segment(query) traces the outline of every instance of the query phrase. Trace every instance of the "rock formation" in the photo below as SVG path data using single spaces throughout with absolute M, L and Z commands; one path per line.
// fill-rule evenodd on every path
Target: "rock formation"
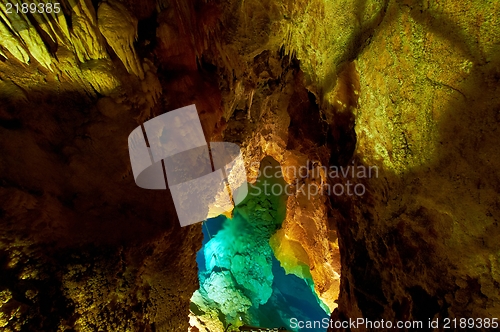
M 496 132 L 500 118 L 500 5 L 493 1 L 360 0 L 344 1 L 197 0 L 193 1 L 154 0 L 61 0 L 61 13 L 8 13 L 8 4 L 22 3 L 15 0 L 0 3 L 0 327 L 7 331 L 187 331 L 190 325 L 190 299 L 199 286 L 195 257 L 202 244 L 201 225 L 180 228 L 169 191 L 146 191 L 135 186 L 127 150 L 127 135 L 143 122 L 169 110 L 196 103 L 207 141 L 227 141 L 241 145 L 250 182 L 255 182 L 261 160 L 270 156 L 282 166 L 284 180 L 295 192 L 287 198 L 284 221 L 268 242 L 286 272 L 302 277 L 310 272 L 316 294 L 332 312 L 332 321 L 361 318 L 396 321 L 454 318 L 500 318 L 500 255 L 499 240 L 500 142 Z M 332 176 L 331 171 L 348 169 L 377 169 L 368 176 Z M 364 189 L 363 195 L 331 192 L 352 185 Z M 315 188 L 326 194 L 313 194 L 300 188 Z M 212 278 L 226 279 L 223 270 Z

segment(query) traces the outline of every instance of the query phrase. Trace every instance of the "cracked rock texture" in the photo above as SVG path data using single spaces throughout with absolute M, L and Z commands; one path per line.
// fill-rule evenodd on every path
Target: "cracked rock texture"
M 430 318 L 494 318 L 500 315 L 499 281 L 500 248 L 498 240 L 500 234 L 499 183 L 500 142 L 497 131 L 500 118 L 500 59 L 499 55 L 500 29 L 498 18 L 500 7 L 498 2 L 402 1 L 389 2 L 383 20 L 370 36 L 370 41 L 357 57 L 355 63 L 359 77 L 358 106 L 352 109 L 356 122 L 357 143 L 353 158 L 360 165 L 378 165 L 380 172 L 378 178 L 365 179 L 367 194 L 354 200 L 332 199 L 332 205 L 343 216 L 338 220 L 339 240 L 342 259 L 342 284 L 338 310 L 332 315 L 336 319 L 364 317 L 371 319 L 426 321 Z
M 500 317 L 499 179 L 500 63 L 500 4 L 495 1 L 358 0 L 332 1 L 321 0 L 119 1 L 63 0 L 59 15 L 6 14 L 5 0 L 1 3 L 0 27 L 0 326 L 6 331 L 187 331 L 189 324 L 189 301 L 198 284 L 195 256 L 203 238 L 199 225 L 180 229 L 169 193 L 136 188 L 128 160 L 127 135 L 142 122 L 169 110 L 196 103 L 207 140 L 224 140 L 241 144 L 250 181 L 254 181 L 262 159 L 270 155 L 284 167 L 284 180 L 292 186 L 344 183 L 348 179 L 332 179 L 320 171 L 322 166 L 379 166 L 378 176 L 368 179 L 350 179 L 367 187 L 364 196 L 305 196 L 298 192 L 288 197 L 286 217 L 281 228 L 269 243 L 287 271 L 298 274 L 309 266 L 317 294 L 333 312 L 332 319 L 364 318 L 389 320 Z M 311 168 L 308 177 L 287 170 L 302 166 Z

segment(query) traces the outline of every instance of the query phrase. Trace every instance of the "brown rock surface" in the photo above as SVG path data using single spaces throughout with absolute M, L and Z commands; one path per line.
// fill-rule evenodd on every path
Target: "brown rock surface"
M 450 1 L 435 3 L 415 1 L 389 2 L 384 19 L 374 32 L 370 42 L 359 55 L 355 63 L 360 78 L 359 107 L 355 109 L 357 142 L 354 160 L 363 165 L 378 165 L 380 170 L 378 178 L 366 179 L 367 195 L 353 200 L 335 200 L 331 203 L 344 217 L 338 222 L 342 267 L 342 285 L 338 311 L 332 316 L 336 319 L 365 317 L 369 319 L 402 320 L 422 320 L 426 323 L 428 318 L 494 318 L 500 315 L 498 263 L 499 259 L 499 173 L 500 151 L 497 131 L 500 107 L 499 90 L 500 59 L 497 52 L 499 39 L 498 4 L 473 2 L 460 4 Z
M 82 1 L 72 8 L 66 3 L 65 15 L 55 20 L 49 16 L 49 34 L 39 33 L 43 43 L 35 44 L 24 38 L 24 33 L 12 34 L 12 42 L 29 55 L 20 61 L 12 53 L 12 49 L 2 42 L 0 120 L 0 176 L 1 256 L 0 290 L 2 298 L 0 325 L 3 331 L 54 331 L 59 330 L 98 331 L 164 331 L 187 330 L 190 295 L 197 289 L 197 270 L 194 258 L 202 239 L 200 226 L 180 229 L 169 192 L 143 190 L 135 186 L 128 155 L 127 140 L 129 133 L 143 121 L 161 109 L 162 86 L 159 81 L 154 57 L 143 48 L 140 66 L 144 68 L 144 79 L 133 58 L 124 66 L 111 50 L 97 27 L 96 9 L 90 2 Z M 145 43 L 149 28 L 140 27 L 139 43 Z M 179 103 L 194 101 L 189 93 L 182 95 L 177 93 Z M 129 34 L 115 43 L 131 42 Z M 182 73 L 177 81 L 189 81 Z M 38 27 L 36 21 L 29 19 L 30 24 Z M 122 52 L 133 45 L 123 45 Z M 102 24 L 101 30 L 113 25 Z M 128 10 L 122 5 L 118 5 L 121 11 Z
M 169 110 L 196 103 L 207 139 L 229 141 L 241 144 L 250 180 L 254 180 L 260 160 L 270 155 L 284 167 L 284 178 L 290 185 L 346 183 L 322 173 L 301 178 L 286 169 L 309 167 L 319 170 L 323 166 L 378 166 L 378 177 L 355 180 L 367 187 L 364 196 L 315 196 L 309 199 L 297 193 L 288 198 L 286 220 L 272 241 L 277 257 L 293 273 L 301 263 L 310 266 L 318 295 L 334 310 L 340 282 L 340 295 L 333 319 L 425 320 L 432 317 L 483 318 L 500 317 L 499 296 L 499 144 L 497 130 L 500 114 L 499 4 L 491 1 L 343 1 L 270 1 L 266 0 L 224 1 L 62 1 L 64 16 L 11 14 L 0 21 L 0 255 L 0 326 L 6 330 L 157 331 L 187 331 L 190 297 L 198 286 L 195 257 L 202 238 L 200 227 L 179 228 L 169 193 L 143 190 L 135 186 L 128 161 L 127 134 L 144 121 Z

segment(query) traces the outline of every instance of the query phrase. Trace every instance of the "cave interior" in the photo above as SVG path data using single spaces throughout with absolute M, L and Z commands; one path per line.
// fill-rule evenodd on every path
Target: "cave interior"
M 500 15 L 499 1 L 357 0 L 54 0 L 42 1 L 0 0 L 0 330 L 5 331 L 61 331 L 218 332 L 262 330 L 311 331 L 385 331 L 399 323 L 399 331 L 497 330 L 500 317 Z M 132 163 L 129 136 L 135 129 L 146 135 L 148 121 L 194 104 L 204 140 L 210 143 L 229 142 L 240 148 L 241 160 L 227 172 L 227 183 L 249 186 L 245 197 L 212 198 L 206 218 L 190 225 L 181 225 L 174 191 L 139 187 Z M 201 176 L 192 164 L 173 161 L 175 166 Z M 142 143 L 151 152 L 152 144 L 161 134 Z M 351 320 L 364 322 L 360 326 L 343 325 Z

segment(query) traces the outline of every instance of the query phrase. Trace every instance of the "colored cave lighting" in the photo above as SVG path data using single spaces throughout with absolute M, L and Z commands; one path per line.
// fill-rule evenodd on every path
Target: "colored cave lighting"
M 198 320 L 209 326 L 230 330 L 239 326 L 255 326 L 269 328 L 278 328 L 283 327 L 290 331 L 299 331 L 290 327 L 290 318 L 296 318 L 302 320 L 320 320 L 330 315 L 328 308 L 318 298 L 314 290 L 314 283 L 307 273 L 303 279 L 291 274 L 287 274 L 275 257 L 269 242 L 270 238 L 280 227 L 285 215 L 286 197 L 258 195 L 251 195 L 235 208 L 232 218 L 221 216 L 206 221 L 203 227 L 204 237 L 203 245 L 197 256 L 199 271 L 200 288 L 192 297 L 191 310 Z M 283 179 L 267 179 L 267 181 L 280 182 L 284 183 Z M 259 186 L 263 179 L 259 179 L 254 186 Z M 274 160 L 263 160 L 263 162 L 274 162 Z

